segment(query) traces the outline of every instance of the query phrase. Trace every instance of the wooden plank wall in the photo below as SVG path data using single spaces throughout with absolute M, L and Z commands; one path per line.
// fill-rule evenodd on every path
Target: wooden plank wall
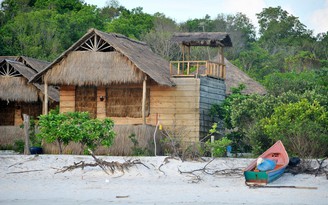
M 97 90 L 97 118 L 102 119 L 106 118 L 106 88 L 104 87 L 98 87 Z M 102 99 L 104 100 L 101 100 Z
M 214 122 L 209 115 L 209 112 L 212 105 L 216 103 L 220 103 L 225 99 L 226 87 L 224 80 L 217 79 L 208 77 L 201 77 L 200 80 L 200 134 L 202 137 L 207 135 L 209 130 Z
M 60 91 L 60 111 L 61 113 L 70 112 L 74 112 L 75 110 L 75 86 L 61 86 Z
M 197 142 L 199 139 L 199 117 L 200 119 L 199 110 L 199 98 L 200 80 L 193 78 L 176 78 L 172 79 L 176 84 L 176 87 L 172 87 L 154 86 L 150 88 L 150 110 L 151 116 L 147 119 L 147 123 L 154 125 L 156 125 L 158 119 L 163 126 L 163 129 L 175 130 L 179 133 L 185 135 L 183 141 L 190 142 Z

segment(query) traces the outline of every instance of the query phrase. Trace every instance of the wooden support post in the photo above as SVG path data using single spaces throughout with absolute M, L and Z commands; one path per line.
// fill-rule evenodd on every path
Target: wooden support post
M 42 114 L 46 114 L 44 115 L 48 114 L 48 85 L 47 81 L 45 81 L 44 88 L 44 113 Z
M 222 47 L 220 47 L 220 55 L 221 53 L 220 58 L 221 58 L 220 61 L 221 65 L 220 66 L 220 77 L 224 79 L 225 79 L 225 70 L 224 55 L 224 48 Z
M 24 127 L 25 141 L 24 151 L 24 155 L 28 155 L 30 154 L 29 145 L 29 131 L 30 119 L 29 115 L 25 114 L 23 114 L 24 123 Z
M 147 76 L 145 76 L 143 83 L 143 88 L 142 103 L 142 113 L 143 125 L 147 124 L 146 123 L 146 109 L 145 111 L 146 103 L 146 86 Z
M 191 50 L 189 45 L 188 47 L 188 61 L 192 60 L 191 59 Z

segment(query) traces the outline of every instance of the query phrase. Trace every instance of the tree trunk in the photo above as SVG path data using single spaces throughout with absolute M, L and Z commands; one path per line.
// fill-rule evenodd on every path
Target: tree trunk
M 59 154 L 62 154 L 62 144 L 60 140 L 58 138 L 57 140 L 59 148 Z

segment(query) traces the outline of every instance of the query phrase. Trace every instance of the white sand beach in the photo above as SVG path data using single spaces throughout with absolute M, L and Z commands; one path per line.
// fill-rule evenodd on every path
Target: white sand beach
M 67 204 L 71 205 L 80 204 L 157 204 L 267 204 L 328 204 L 328 181 L 325 176 L 303 175 L 294 175 L 287 173 L 270 185 L 284 186 L 317 187 L 317 189 L 271 188 L 249 188 L 244 183 L 244 177 L 240 175 L 227 176 L 206 174 L 200 171 L 193 174 L 182 174 L 178 171 L 191 171 L 204 168 L 207 163 L 206 172 L 213 173 L 218 170 L 244 168 L 252 159 L 228 158 L 218 158 L 209 163 L 211 159 L 207 158 L 203 161 L 182 161 L 178 159 L 166 159 L 166 157 L 122 157 L 102 156 L 98 158 L 108 161 L 117 161 L 122 163 L 128 160 L 140 160 L 143 164 L 134 165 L 124 173 L 117 171 L 113 174 L 107 175 L 99 166 L 82 169 L 76 169 L 62 173 L 55 173 L 65 166 L 72 165 L 76 162 L 84 161 L 88 163 L 94 163 L 92 156 L 61 155 L 41 155 L 37 156 L 11 155 L 0 155 L 0 204 L 26 204 L 30 205 L 45 204 Z

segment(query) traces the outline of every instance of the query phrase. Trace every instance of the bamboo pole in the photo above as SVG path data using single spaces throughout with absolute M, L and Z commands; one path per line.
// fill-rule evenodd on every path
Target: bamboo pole
M 44 114 L 48 114 L 48 85 L 47 81 L 45 81 L 44 88 Z
M 145 76 L 143 83 L 143 88 L 142 103 L 142 113 L 143 125 L 147 124 L 146 123 L 146 115 L 145 111 L 146 112 L 145 108 L 146 104 L 145 106 L 146 102 L 146 86 L 147 76 Z
M 220 54 L 221 59 L 220 62 L 221 60 L 220 64 L 221 62 L 220 68 L 221 66 L 220 73 L 220 77 L 224 79 L 225 79 L 225 70 L 224 55 L 224 48 L 222 47 L 220 47 L 220 51 L 221 55 Z

